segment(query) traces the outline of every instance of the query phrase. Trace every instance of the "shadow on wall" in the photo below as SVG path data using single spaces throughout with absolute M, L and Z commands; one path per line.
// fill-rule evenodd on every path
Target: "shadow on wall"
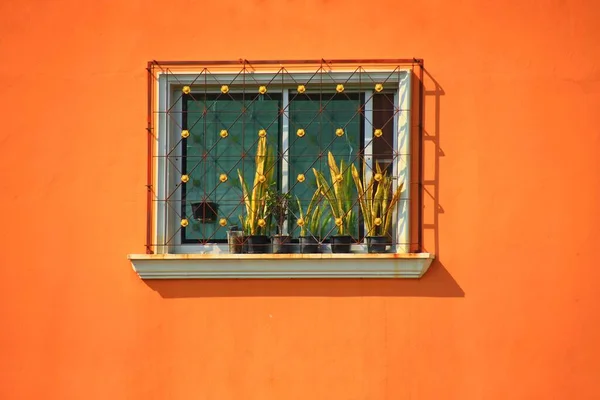
M 445 92 L 438 82 L 427 70 L 423 69 L 422 80 L 422 91 L 424 95 L 423 104 L 423 131 L 422 190 L 423 201 L 422 239 L 421 244 L 424 252 L 434 252 L 438 261 L 440 260 L 439 241 L 439 214 L 443 214 L 444 210 L 439 200 L 440 158 L 446 156 L 440 145 L 440 114 L 441 96 L 445 95 Z
M 377 296 L 400 297 L 464 297 L 465 293 L 440 262 L 436 260 L 422 279 L 290 279 L 286 280 L 278 279 L 203 280 L 199 279 L 183 280 L 145 280 L 145 284 L 165 298 L 222 297 L 311 297 L 354 297 Z
M 375 296 L 404 297 L 464 297 L 465 293 L 444 266 L 440 258 L 438 226 L 440 213 L 445 212 L 439 202 L 439 159 L 445 155 L 440 146 L 440 108 L 441 98 L 445 93 L 443 89 L 427 70 L 423 69 L 422 73 L 417 76 L 415 89 L 422 89 L 422 120 L 424 124 L 422 150 L 422 185 L 419 189 L 423 197 L 423 217 L 421 229 L 421 243 L 415 243 L 422 247 L 423 251 L 434 252 L 436 258 L 425 275 L 420 279 L 307 279 L 282 280 L 278 279 L 210 280 L 146 280 L 145 284 L 165 298 L 220 297 L 282 297 L 286 296 L 293 297 L 311 296 L 318 297 L 352 297 Z M 419 187 L 418 175 L 413 180 Z M 418 231 L 413 231 L 413 235 L 419 235 Z M 413 123 L 420 124 L 417 118 Z M 422 82 L 423 88 L 418 87 Z

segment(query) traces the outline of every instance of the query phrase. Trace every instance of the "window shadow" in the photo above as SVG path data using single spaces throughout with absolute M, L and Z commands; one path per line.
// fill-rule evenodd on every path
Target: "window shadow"
M 444 213 L 444 209 L 440 203 L 439 187 L 440 173 L 440 158 L 446 156 L 440 145 L 440 135 L 441 97 L 445 95 L 445 91 L 429 71 L 423 68 L 418 81 L 421 85 L 422 101 L 422 121 L 423 125 L 422 150 L 422 158 L 421 163 L 422 173 L 420 177 L 422 204 L 421 245 L 424 252 L 434 252 L 437 260 L 441 260 L 439 241 L 439 215 Z
M 164 298 L 242 297 L 366 297 L 370 296 L 379 297 L 464 297 L 465 293 L 442 264 L 435 259 L 427 273 L 420 279 L 226 279 L 209 280 L 205 279 L 175 280 L 144 280 L 145 284 Z

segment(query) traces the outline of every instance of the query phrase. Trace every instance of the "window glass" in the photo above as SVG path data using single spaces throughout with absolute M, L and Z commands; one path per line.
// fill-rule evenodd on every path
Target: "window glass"
M 321 171 L 330 183 L 331 177 L 328 164 L 328 151 L 333 154 L 338 165 L 342 159 L 348 167 L 353 162 L 359 169 L 361 163 L 358 157 L 362 146 L 363 131 L 362 96 L 356 93 L 352 94 L 344 93 L 323 93 L 319 94 L 300 94 L 291 96 L 289 107 L 290 124 L 289 157 L 290 166 L 289 183 L 290 193 L 300 199 L 302 206 L 306 208 L 316 188 L 316 183 L 313 168 Z M 358 204 L 353 209 L 354 218 L 351 228 L 351 235 L 358 240 Z M 325 236 L 337 233 L 332 220 L 324 228 Z M 304 182 L 298 182 L 298 174 L 302 174 L 306 177 Z M 356 192 L 352 191 L 352 203 L 356 203 Z M 297 135 L 298 129 L 303 129 L 303 136 Z M 294 227 L 294 235 L 298 234 L 299 229 Z M 310 233 L 315 236 L 319 236 L 316 231 Z M 343 132 L 336 131 L 343 128 Z
M 181 230 L 183 243 L 213 242 L 225 242 L 228 226 L 235 224 L 241 226 L 239 216 L 244 214 L 245 210 L 242 200 L 242 193 L 238 175 L 238 169 L 251 189 L 254 180 L 255 164 L 254 158 L 260 130 L 266 130 L 268 144 L 272 147 L 274 154 L 278 154 L 280 138 L 280 118 L 281 98 L 276 95 L 253 97 L 233 94 L 221 95 L 190 94 L 185 96 L 183 104 L 183 129 L 189 130 L 189 137 L 183 139 L 182 173 L 190 178 L 187 183 L 182 183 L 182 212 L 191 223 Z M 218 223 L 224 218 L 227 226 L 222 226 Z M 279 176 L 277 164 L 274 179 Z

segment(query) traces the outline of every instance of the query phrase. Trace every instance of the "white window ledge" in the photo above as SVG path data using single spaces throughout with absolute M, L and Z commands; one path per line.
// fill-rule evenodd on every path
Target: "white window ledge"
M 434 259 L 434 255 L 429 253 L 387 254 L 330 254 L 130 254 L 128 257 L 132 264 L 134 270 L 143 279 L 242 279 L 265 278 L 271 279 L 290 278 L 419 278 L 423 276 Z

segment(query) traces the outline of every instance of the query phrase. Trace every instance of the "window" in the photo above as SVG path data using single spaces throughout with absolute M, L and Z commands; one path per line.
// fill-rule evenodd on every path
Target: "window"
M 310 238 L 316 243 L 315 251 L 350 251 L 358 253 L 372 251 L 407 253 L 411 248 L 411 218 L 415 207 L 411 192 L 412 161 L 411 130 L 413 120 L 411 98 L 412 62 L 272 62 L 244 62 L 238 63 L 153 63 L 149 65 L 149 106 L 148 226 L 147 249 L 154 253 L 227 253 L 232 248 L 227 245 L 228 232 L 234 224 L 244 231 L 244 251 L 248 251 L 248 237 L 289 235 L 284 252 L 302 252 L 303 244 L 299 237 Z M 280 195 L 289 212 L 279 220 L 275 209 Z M 384 238 L 378 249 L 370 246 L 373 237 Z M 341 237 L 349 238 L 346 247 L 338 245 Z

